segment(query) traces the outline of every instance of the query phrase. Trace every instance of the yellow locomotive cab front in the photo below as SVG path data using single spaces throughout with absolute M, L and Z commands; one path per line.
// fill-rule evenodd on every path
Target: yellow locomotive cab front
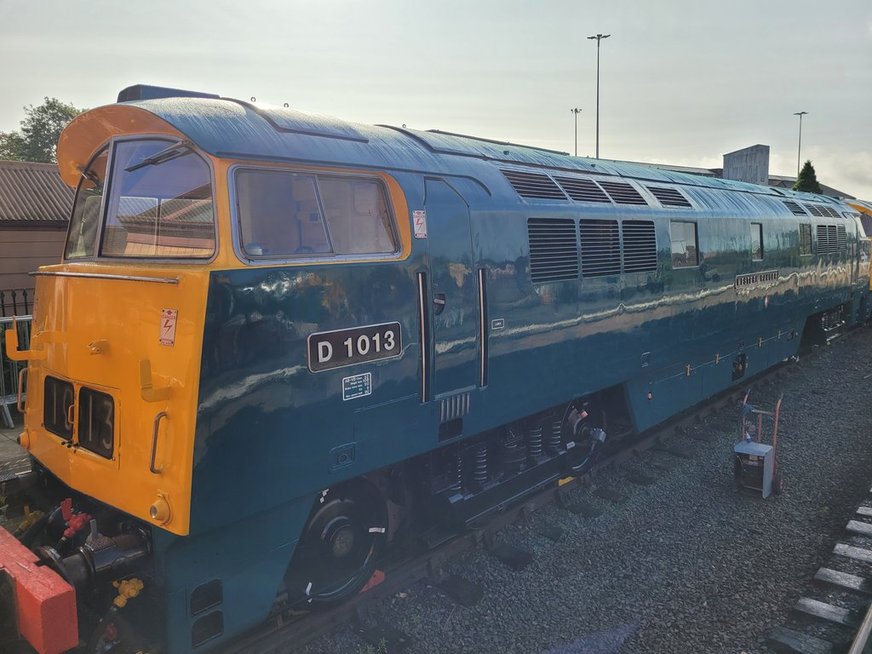
M 30 350 L 9 353 L 15 358 L 28 358 L 26 420 L 21 442 L 35 458 L 69 487 L 179 535 L 188 534 L 192 462 L 202 335 L 210 263 L 216 258 L 218 241 L 213 173 L 209 160 L 195 152 L 178 134 L 130 107 L 121 122 L 117 107 L 86 114 L 92 136 L 94 113 L 102 113 L 107 130 L 99 143 L 81 141 L 75 121 L 67 130 L 59 148 L 59 158 L 68 183 L 71 169 L 77 169 L 77 192 L 63 264 L 42 268 L 37 274 L 35 311 Z M 111 125 L 135 123 L 149 120 L 150 136 L 127 136 Z

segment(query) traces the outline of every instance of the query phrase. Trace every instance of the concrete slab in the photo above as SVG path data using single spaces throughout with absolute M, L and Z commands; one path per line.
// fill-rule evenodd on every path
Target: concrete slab
M 22 429 L 20 416 L 15 416 L 15 426 L 11 429 L 4 426 L 0 427 L 0 473 L 17 469 L 23 466 L 27 467 L 27 453 L 17 444 L 17 439 Z

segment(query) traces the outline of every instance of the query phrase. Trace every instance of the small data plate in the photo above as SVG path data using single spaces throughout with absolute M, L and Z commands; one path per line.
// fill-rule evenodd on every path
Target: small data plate
M 346 377 L 342 379 L 342 392 L 344 401 L 351 400 L 362 397 L 367 396 L 372 394 L 372 374 L 368 372 L 363 374 Z

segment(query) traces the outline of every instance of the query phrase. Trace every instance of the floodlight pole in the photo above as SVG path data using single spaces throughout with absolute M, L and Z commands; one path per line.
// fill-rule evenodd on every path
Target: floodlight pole
M 800 173 L 801 151 L 801 146 L 802 124 L 802 116 L 809 113 L 805 111 L 801 111 L 799 112 L 795 112 L 794 115 L 799 116 L 799 132 L 798 143 L 797 166 L 797 181 Z
M 578 142 L 578 114 L 582 112 L 582 109 L 578 108 L 573 108 L 570 110 L 575 116 L 575 155 L 577 158 L 578 154 L 577 144 Z
M 597 43 L 597 72 L 596 95 L 596 158 L 599 159 L 599 107 L 600 85 L 600 43 L 602 39 L 609 38 L 611 34 L 595 34 L 597 35 L 586 37 L 590 40 L 596 39 Z

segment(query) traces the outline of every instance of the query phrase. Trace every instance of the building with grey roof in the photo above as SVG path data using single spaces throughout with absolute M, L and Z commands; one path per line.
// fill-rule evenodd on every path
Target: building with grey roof
M 60 261 L 74 193 L 62 180 L 55 164 L 0 160 L 0 315 L 22 314 L 31 312 L 34 283 L 34 278 L 28 274 L 42 265 L 56 263 Z

